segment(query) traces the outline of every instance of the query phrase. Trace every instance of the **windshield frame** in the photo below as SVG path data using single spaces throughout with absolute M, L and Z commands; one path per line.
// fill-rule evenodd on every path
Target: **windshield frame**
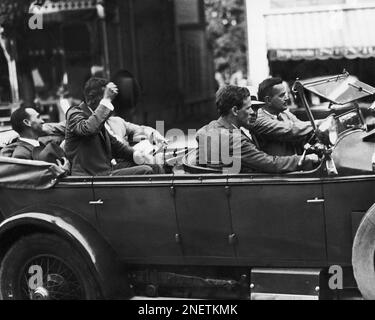
M 321 77 L 304 80 L 297 80 L 296 84 L 298 83 L 306 90 L 326 100 L 332 104 L 337 105 L 343 105 L 351 103 L 375 94 L 375 88 L 359 80 L 355 77 L 350 76 L 348 72 L 342 74 L 331 76 Z M 330 91 L 326 91 L 322 89 L 329 89 L 329 85 L 332 87 Z M 349 96 L 344 100 L 345 93 Z M 332 94 L 333 90 L 336 94 L 334 95 Z M 347 86 L 343 85 L 347 84 Z

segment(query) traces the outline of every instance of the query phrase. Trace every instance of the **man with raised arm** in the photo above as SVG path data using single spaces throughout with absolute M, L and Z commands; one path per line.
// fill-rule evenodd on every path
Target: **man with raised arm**
M 66 118 L 66 123 L 65 150 L 68 157 L 72 164 L 72 175 L 95 176 L 102 175 L 141 175 L 153 173 L 152 167 L 142 164 L 146 162 L 146 156 L 121 142 L 107 132 L 105 127 L 105 123 L 110 116 L 114 109 L 112 102 L 118 92 L 117 86 L 104 79 L 92 77 L 88 80 L 84 88 L 84 95 L 85 101 L 78 106 L 73 106 L 67 111 Z M 122 163 L 115 165 L 113 159 L 121 159 L 127 160 L 125 168 Z

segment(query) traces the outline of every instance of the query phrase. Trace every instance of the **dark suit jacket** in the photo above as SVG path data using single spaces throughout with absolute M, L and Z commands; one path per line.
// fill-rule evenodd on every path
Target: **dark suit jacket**
M 279 114 L 278 118 L 276 118 L 266 112 L 262 108 L 258 112 L 258 116 L 256 122 L 251 127 L 252 132 L 255 134 L 260 146 L 261 150 L 271 155 L 280 156 L 295 155 L 293 154 L 301 153 L 303 149 L 303 143 L 313 131 L 312 123 L 301 121 L 289 111 L 285 111 Z
M 60 159 L 65 156 L 64 152 L 58 145 L 53 142 L 49 143 L 46 145 L 41 144 L 40 146 L 36 147 L 26 142 L 21 140 L 17 140 L 17 141 L 7 146 L 2 149 L 0 155 L 5 157 L 9 157 L 21 159 L 43 161 L 52 163 L 56 163 L 56 159 Z
M 4 147 L 1 151 L 1 156 L 14 158 L 30 160 L 35 160 L 33 156 L 33 152 L 34 146 L 26 142 L 19 140 L 17 141 Z
M 298 170 L 298 163 L 301 157 L 296 155 L 282 157 L 276 156 L 272 156 L 260 150 L 250 133 L 245 130 L 241 130 L 235 137 L 234 128 L 222 118 L 212 122 L 198 131 L 197 138 L 199 145 L 199 149 L 203 148 L 205 150 L 199 150 L 199 155 L 205 155 L 204 163 L 206 161 L 208 166 L 213 167 L 225 167 L 225 165 L 218 155 L 223 154 L 236 155 L 236 149 L 240 151 L 241 172 L 252 172 L 275 173 L 292 172 Z M 228 141 L 228 145 L 225 147 L 225 141 Z M 216 155 L 216 161 L 211 157 Z M 222 150 L 225 148 L 229 148 L 229 150 Z M 198 160 L 202 163 L 201 159 Z
M 89 109 L 85 103 L 81 103 L 81 105 L 70 108 L 67 113 L 65 151 L 68 158 L 71 163 L 72 167 L 71 171 L 73 175 L 87 175 L 91 176 L 102 175 L 109 175 L 112 169 L 111 160 L 114 158 L 121 158 L 131 161 L 133 160 L 133 149 L 120 142 L 109 134 L 105 129 L 104 124 L 112 112 L 106 107 L 100 104 L 94 112 Z

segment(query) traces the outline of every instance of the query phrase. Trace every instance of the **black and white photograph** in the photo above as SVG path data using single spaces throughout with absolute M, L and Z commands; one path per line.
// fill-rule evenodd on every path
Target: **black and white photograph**
M 240 319 L 256 300 L 375 300 L 375 34 L 372 29 L 375 18 L 375 0 L 0 0 L 0 300 L 122 300 L 135 319 L 204 318 Z

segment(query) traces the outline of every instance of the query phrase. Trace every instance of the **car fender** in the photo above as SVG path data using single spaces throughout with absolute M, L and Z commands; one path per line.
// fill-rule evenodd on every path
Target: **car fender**
M 4 250 L 9 249 L 12 244 L 21 237 L 26 234 L 42 232 L 55 233 L 71 243 L 83 256 L 91 268 L 96 279 L 101 292 L 102 297 L 106 299 L 121 298 L 131 298 L 132 294 L 125 272 L 121 269 L 121 265 L 114 251 L 96 229 L 88 222 L 76 214 L 56 208 L 53 213 L 49 210 L 43 211 L 39 210 L 35 211 L 22 212 L 12 216 L 3 221 L 0 225 L 0 241 Z

